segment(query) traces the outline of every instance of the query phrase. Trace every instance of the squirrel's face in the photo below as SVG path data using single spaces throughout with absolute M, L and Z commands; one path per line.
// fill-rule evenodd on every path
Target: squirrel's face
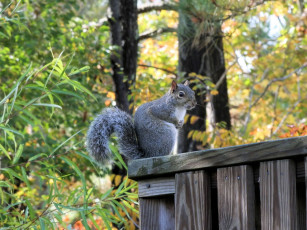
M 187 80 L 184 84 L 178 84 L 174 81 L 173 81 L 171 89 L 171 91 L 173 98 L 178 102 L 176 103 L 180 105 L 178 106 L 182 106 L 189 110 L 193 109 L 196 105 L 195 93 L 189 86 L 188 87 L 189 83 Z

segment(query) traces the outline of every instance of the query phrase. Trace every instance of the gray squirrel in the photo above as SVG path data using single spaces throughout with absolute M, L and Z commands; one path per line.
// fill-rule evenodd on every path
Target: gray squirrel
M 118 138 L 119 152 L 128 159 L 135 159 L 169 155 L 173 150 L 177 137 L 178 129 L 182 127 L 184 122 L 184 117 L 187 110 L 193 109 L 196 105 L 195 93 L 189 86 L 188 80 L 183 84 L 178 84 L 173 80 L 170 90 L 165 95 L 158 99 L 141 105 L 135 112 L 134 121 L 129 114 L 117 108 L 107 108 L 103 110 L 101 114 L 96 117 L 90 126 L 87 135 L 87 149 L 91 156 L 98 162 L 103 164 L 112 159 L 112 154 L 108 145 L 109 137 L 114 132 Z

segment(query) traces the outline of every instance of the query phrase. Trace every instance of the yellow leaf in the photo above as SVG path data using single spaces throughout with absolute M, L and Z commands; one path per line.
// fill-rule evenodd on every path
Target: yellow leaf
M 115 93 L 110 91 L 107 93 L 107 97 L 112 99 L 115 100 Z
M 199 118 L 198 116 L 193 115 L 192 117 L 191 115 L 190 124 L 195 124 L 196 122 Z
M 211 92 L 211 95 L 218 95 L 220 93 L 218 91 L 214 89 L 215 90 L 211 90 L 210 94 Z

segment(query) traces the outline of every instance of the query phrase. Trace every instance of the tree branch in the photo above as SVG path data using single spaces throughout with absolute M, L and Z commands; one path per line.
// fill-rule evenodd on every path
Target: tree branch
M 259 96 L 251 105 L 251 107 L 254 107 L 264 95 L 267 91 L 269 88 L 274 82 L 283 81 L 289 78 L 295 73 L 296 73 L 302 69 L 306 68 L 307 66 L 307 64 L 305 64 L 300 67 L 296 69 L 289 74 L 285 76 L 280 78 L 276 78 L 270 81 L 267 85 L 263 91 Z
M 163 28 L 148 32 L 146 32 L 140 35 L 138 39 L 138 42 L 149 38 L 153 38 L 158 36 L 164 33 L 168 33 L 177 32 L 177 29 L 176 28 L 166 27 L 167 28 Z
M 149 65 L 141 64 L 137 65 L 140 67 L 153 68 L 159 70 L 161 70 L 168 73 L 173 75 L 177 78 L 178 75 L 174 72 L 170 70 L 163 68 Z
M 138 8 L 138 12 L 137 12 L 138 14 L 147 13 L 153 11 L 170 10 L 177 11 L 177 7 L 173 4 L 167 4 L 163 3 L 161 4 L 149 4 L 145 5 L 142 7 Z

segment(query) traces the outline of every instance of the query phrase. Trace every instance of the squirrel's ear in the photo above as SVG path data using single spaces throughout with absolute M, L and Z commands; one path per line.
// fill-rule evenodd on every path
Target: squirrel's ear
M 189 81 L 187 79 L 184 83 L 185 86 L 189 86 Z
M 177 88 L 177 84 L 173 79 L 170 91 L 173 93 Z

